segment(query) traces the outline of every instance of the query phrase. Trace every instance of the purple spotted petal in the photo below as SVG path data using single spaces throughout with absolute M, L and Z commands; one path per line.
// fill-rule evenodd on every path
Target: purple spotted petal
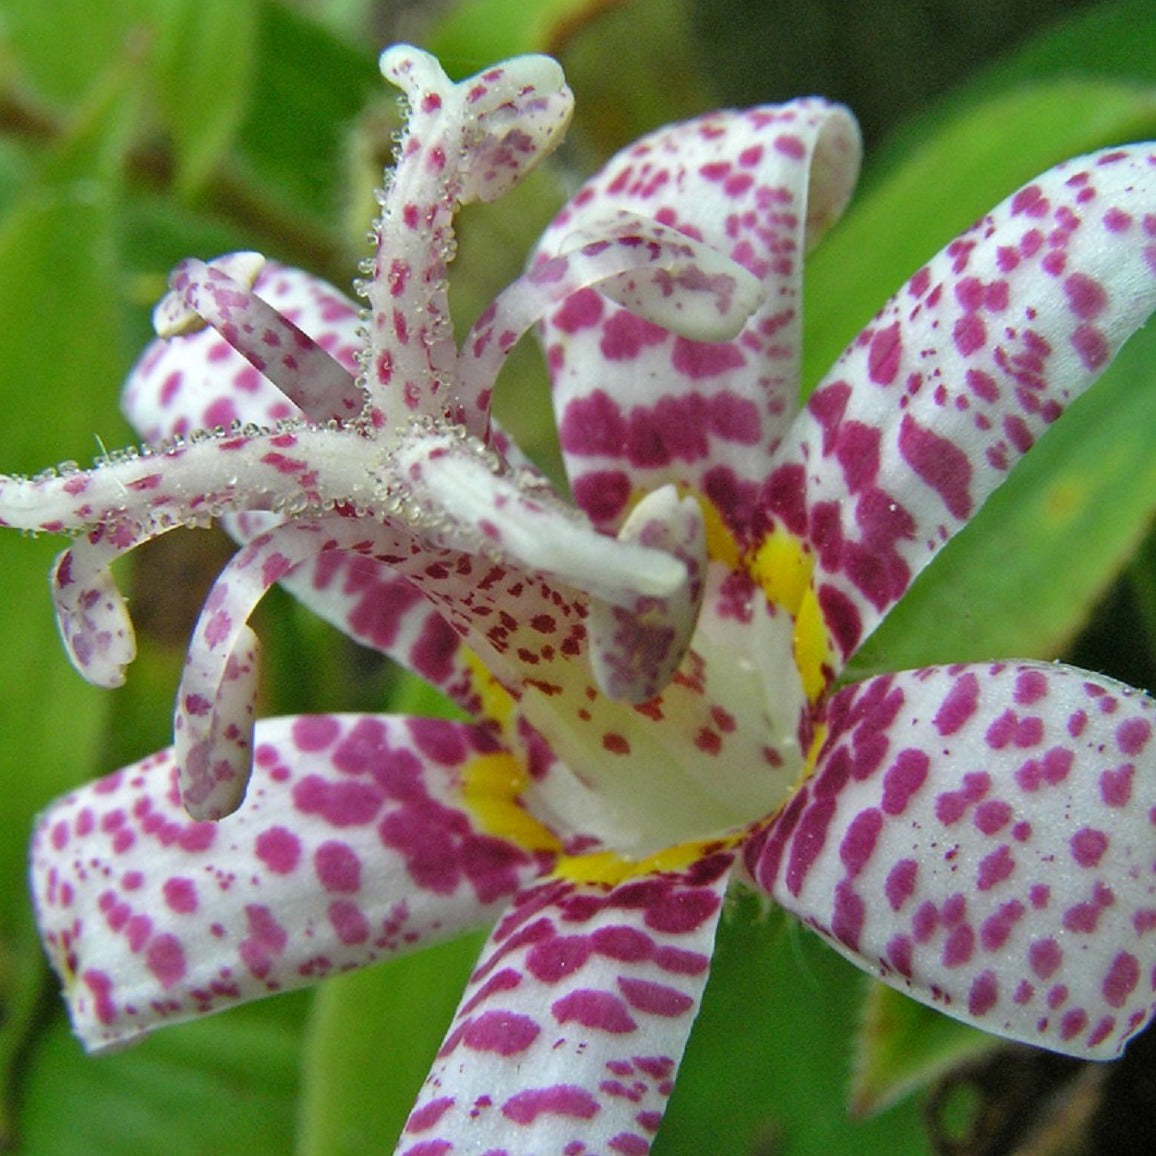
M 518 769 L 484 729 L 445 722 L 369 716 L 318 716 L 261 721 L 256 730 L 256 772 L 245 808 L 222 823 L 191 822 L 180 806 L 171 753 L 164 752 L 56 801 L 39 821 L 32 850 L 32 879 L 40 930 L 65 987 L 75 1029 L 89 1049 L 102 1049 L 156 1028 L 320 979 L 491 922 L 513 894 L 550 863 L 552 835 L 528 819 L 505 827 L 522 835 L 521 845 L 487 830 L 486 815 L 519 814 L 514 800 L 491 795 L 493 783 L 517 781 Z
M 410 580 L 400 575 L 394 568 L 364 554 L 341 550 L 328 550 L 305 562 L 277 580 L 303 604 L 359 643 L 382 652 L 448 696 L 475 717 L 482 714 L 473 677 L 477 666 L 468 660 L 462 638 Z
M 906 590 L 918 572 L 971 516 L 1027 450 L 1098 375 L 1156 306 L 1156 158 L 1151 145 L 1139 145 L 1066 162 L 1016 193 L 919 271 L 842 356 L 815 392 L 784 447 L 763 491 L 768 518 L 808 542 L 816 560 L 813 584 L 833 645 L 835 670 Z
M 557 145 L 572 100 L 556 64 L 522 57 L 455 85 L 428 54 L 403 46 L 382 55 L 382 71 L 406 92 L 411 114 L 375 228 L 365 320 L 329 286 L 244 253 L 179 266 L 156 323 L 175 340 L 151 347 L 131 378 L 125 406 L 155 450 L 117 455 L 96 471 L 0 479 L 0 525 L 82 533 L 53 573 L 58 617 L 72 660 L 90 679 L 111 686 L 132 656 L 132 632 L 109 567 L 120 554 L 168 529 L 228 517 L 242 547 L 214 586 L 194 633 L 177 701 L 175 748 L 56 803 L 38 826 L 33 865 L 38 914 L 83 1037 L 93 1047 L 367 962 L 509 912 L 496 928 L 401 1143 L 408 1156 L 472 1150 L 647 1153 L 698 1004 L 734 848 L 750 833 L 745 861 L 756 880 L 870 971 L 994 1032 L 1082 1055 L 1110 1056 L 1152 1015 L 1156 918 L 1150 701 L 1088 675 L 1037 665 L 921 671 L 826 694 L 837 668 L 926 562 L 1151 309 L 1156 255 L 1151 156 L 1139 148 L 1088 159 L 1042 177 L 915 277 L 832 372 L 784 443 L 798 389 L 800 258 L 846 201 L 858 159 L 858 134 L 846 112 L 818 101 L 709 116 L 650 135 L 584 188 L 552 226 L 524 276 L 498 298 L 457 349 L 445 283 L 457 207 L 501 196 Z M 255 722 L 257 643 L 246 621 L 260 596 L 278 580 L 356 637 L 399 657 L 470 711 L 477 726 L 359 715 Z M 489 422 L 493 384 L 515 340 L 542 318 L 576 512 Z
M 576 500 L 598 525 L 616 529 L 634 496 L 667 482 L 684 483 L 709 497 L 736 531 L 747 526 L 755 493 L 797 403 L 800 357 L 800 288 L 803 250 L 838 216 L 849 197 L 858 166 L 859 138 L 854 122 L 844 109 L 815 100 L 738 112 L 713 114 L 651 134 L 620 154 L 571 201 L 542 239 L 539 256 L 560 252 L 568 236 L 622 211 L 649 217 L 705 243 L 752 272 L 763 285 L 763 303 L 734 341 L 708 343 L 678 336 L 588 290 L 575 294 L 546 318 L 543 335 L 554 387 L 561 441 Z
M 838 950 L 900 990 L 989 1032 L 1078 1056 L 1110 1059 L 1156 1013 L 1156 703 L 1116 683 L 1055 664 L 944 667 L 873 679 L 840 692 L 831 700 L 816 772 L 747 857 L 756 880 L 783 905 L 821 932 Z
M 522 893 L 491 936 L 399 1144 L 400 1156 L 456 1151 L 609 1152 L 646 1156 L 661 1120 L 705 984 L 732 858 L 721 851 L 682 871 L 631 879 L 612 887 L 550 879 Z

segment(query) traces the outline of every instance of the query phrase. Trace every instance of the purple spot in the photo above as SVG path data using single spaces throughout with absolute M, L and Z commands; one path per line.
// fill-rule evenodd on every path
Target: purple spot
M 831 797 L 814 799 L 803 814 L 791 845 L 789 862 L 786 874 L 786 884 L 793 896 L 799 896 L 807 875 L 824 848 L 828 828 L 837 810 L 837 801 Z
M 1098 316 L 1107 307 L 1108 295 L 1100 283 L 1085 274 L 1076 272 L 1064 280 L 1063 287 L 1069 302 L 1069 308 L 1082 320 L 1091 320 Z
M 338 828 L 369 824 L 377 816 L 383 800 L 381 790 L 369 784 L 358 782 L 332 782 L 315 775 L 310 775 L 299 781 L 293 788 L 293 803 L 302 813 L 319 815 L 333 826 Z
M 1147 719 L 1141 718 L 1133 718 L 1125 721 L 1118 726 L 1116 732 L 1116 741 L 1121 753 L 1130 756 L 1138 755 L 1151 737 L 1152 729 Z
M 635 928 L 623 925 L 598 928 L 589 938 L 594 951 L 598 954 L 624 962 L 643 962 L 651 958 L 655 950 L 654 942 L 650 936 Z
M 113 983 L 107 973 L 94 969 L 87 969 L 80 978 L 92 995 L 95 1003 L 94 1011 L 99 1022 L 106 1025 L 114 1023 L 118 1013 L 117 1005 L 112 998 Z
M 1020 190 L 1013 199 L 1011 208 L 1013 215 L 1025 214 L 1035 218 L 1042 217 L 1048 212 L 1049 202 L 1038 185 L 1030 185 Z
M 984 834 L 990 836 L 995 834 L 1008 824 L 1012 816 L 1012 810 L 1009 804 L 1001 800 L 988 800 L 977 807 L 974 819 L 975 826 Z
M 852 820 L 840 845 L 839 852 L 840 858 L 847 871 L 850 878 L 854 878 L 861 873 L 874 851 L 878 838 L 883 826 L 883 814 L 877 809 L 871 808 L 860 813 Z
M 983 401 L 990 403 L 997 401 L 1000 395 L 998 386 L 994 378 L 990 374 L 972 367 L 967 372 L 965 380 L 968 387 L 975 395 Z
M 624 510 L 631 496 L 632 486 L 629 476 L 622 470 L 605 470 L 581 474 L 573 481 L 573 491 L 575 502 L 596 523 L 613 523 Z
M 540 1029 L 537 1023 L 527 1016 L 507 1011 L 492 1010 L 484 1013 L 476 1019 L 469 1021 L 466 1025 L 461 1038 L 465 1046 L 476 1052 L 488 1052 L 503 1056 L 510 1056 L 525 1051 L 539 1035 Z
M 609 361 L 628 361 L 637 358 L 644 348 L 664 343 L 668 337 L 668 332 L 658 326 L 624 310 L 619 310 L 604 323 L 599 349 Z
M 459 1010 L 458 1017 L 463 1018 L 467 1016 L 480 1005 L 489 1001 L 496 993 L 514 990 L 521 985 L 523 976 L 513 968 L 505 968 L 490 977 L 463 1005 Z
M 905 749 L 899 753 L 893 765 L 888 769 L 883 778 L 882 811 L 896 817 L 905 811 L 912 797 L 923 786 L 929 771 L 930 759 L 924 752 L 913 749 Z
M 590 328 L 597 324 L 601 318 L 604 308 L 603 297 L 593 289 L 584 289 L 571 294 L 549 320 L 551 325 L 565 333 L 573 333 L 583 328 Z
M 977 886 L 980 891 L 986 891 L 1005 880 L 1014 872 L 1016 864 L 1008 845 L 1002 844 L 996 850 L 985 857 L 979 864 L 977 872 Z
M 663 970 L 674 974 L 685 975 L 701 975 L 708 969 L 710 962 L 709 957 L 700 952 L 691 951 L 667 946 L 658 948 L 655 952 L 654 959 L 657 966 Z
M 1034 941 L 1029 947 L 1028 956 L 1029 963 L 1035 975 L 1041 980 L 1047 980 L 1053 975 L 1062 963 L 1063 956 L 1062 951 L 1053 938 Z
M 1110 346 L 1103 332 L 1090 323 L 1084 323 L 1077 328 L 1071 338 L 1071 342 L 1085 368 L 1090 372 L 1095 372 L 1103 368 L 1110 358 Z
M 444 1114 L 455 1102 L 453 1097 L 446 1096 L 434 1100 L 413 1112 L 406 1125 L 405 1131 L 412 1134 L 426 1131 L 435 1126 Z
M 1118 808 L 1126 806 L 1130 801 L 1132 793 L 1132 783 L 1135 769 L 1133 764 L 1129 763 L 1114 769 L 1105 771 L 1101 774 L 1099 782 L 1101 797 L 1106 806 Z
M 189 914 L 195 912 L 198 907 L 198 899 L 196 886 L 193 880 L 185 877 L 174 877 L 165 881 L 162 890 L 166 905 L 173 911 L 179 914 Z
M 146 965 L 164 989 L 168 989 L 183 979 L 186 973 L 186 959 L 180 942 L 174 935 L 162 934 L 155 937 L 149 944 L 145 954 Z
M 710 343 L 695 341 L 679 337 L 675 341 L 672 353 L 672 365 L 677 372 L 693 380 L 716 376 L 743 367 L 747 362 L 739 347 L 733 342 Z M 658 330 L 665 335 L 666 331 Z
M 591 942 L 587 936 L 560 936 L 535 945 L 528 954 L 525 968 L 537 979 L 545 983 L 553 984 L 573 974 L 585 965 L 591 953 Z
M 325 749 L 336 739 L 340 732 L 340 725 L 336 719 L 325 715 L 303 715 L 294 721 L 292 729 L 293 742 L 300 751 L 317 751 Z
M 854 951 L 859 950 L 859 941 L 866 915 L 865 903 L 861 896 L 855 892 L 848 882 L 845 880 L 840 882 L 835 891 L 831 924 L 831 930 L 835 937 Z
M 360 874 L 361 862 L 356 854 L 347 844 L 337 841 L 327 841 L 317 848 L 313 858 L 315 873 L 325 890 L 332 893 L 354 893 L 360 889 Z
M 255 854 L 275 874 L 286 875 L 294 870 L 300 858 L 301 846 L 299 838 L 285 827 L 277 826 L 262 832 L 255 841 Z
M 870 380 L 881 385 L 891 385 L 898 373 L 902 355 L 902 344 L 899 324 L 895 323 L 890 326 L 877 332 L 872 336 L 868 354 L 868 369 Z
M 1064 1014 L 1061 1020 L 1060 1031 L 1061 1038 L 1065 1041 L 1071 1040 L 1083 1030 L 1087 1023 L 1087 1013 L 1081 1008 L 1074 1008 Z
M 693 998 L 670 986 L 651 981 L 621 977 L 617 981 L 619 987 L 630 1006 L 639 1011 L 664 1017 L 673 1018 L 683 1014 L 694 1006 Z
M 822 451 L 825 455 L 831 452 L 851 394 L 851 387 L 847 382 L 837 381 L 815 392 L 808 401 L 807 409 L 816 420 L 823 432 L 823 442 Z
M 269 908 L 263 905 L 249 905 L 244 908 L 246 918 L 248 935 L 238 946 L 238 955 L 256 978 L 265 980 L 272 968 L 272 957 L 280 955 L 284 951 L 288 941 L 287 932 L 275 919 Z
M 605 391 L 596 390 L 584 398 L 575 398 L 566 406 L 559 425 L 559 436 L 562 449 L 568 454 L 620 456 L 625 448 L 627 436 L 626 424 L 619 406 Z
M 510 1098 L 502 1107 L 502 1113 L 517 1125 L 531 1125 L 541 1114 L 558 1115 L 587 1120 L 592 1118 L 600 1109 L 595 1098 L 582 1088 L 572 1085 L 556 1085 L 551 1087 L 538 1089 L 527 1089 Z
M 983 347 L 987 339 L 987 333 L 986 326 L 981 316 L 977 313 L 968 313 L 958 319 L 953 328 L 953 341 L 959 353 L 966 358 Z
M 944 967 L 952 968 L 964 965 L 970 960 L 974 952 L 975 944 L 975 935 L 971 926 L 965 923 L 953 928 L 944 943 L 943 956 Z
M 857 421 L 848 421 L 839 430 L 834 453 L 843 471 L 848 489 L 852 493 L 856 493 L 864 487 L 873 484 L 879 469 L 879 457 L 880 431 L 876 428 Z
M 461 763 L 468 754 L 463 732 L 459 726 L 446 720 L 413 717 L 406 720 L 414 744 L 418 751 L 432 761 L 444 767 L 454 767 Z
M 585 1027 L 598 1029 L 613 1034 L 623 1034 L 634 1031 L 637 1027 L 636 1021 L 631 1017 L 623 1000 L 609 992 L 586 989 L 577 989 L 551 1004 L 551 1012 L 559 1023 L 577 1022 Z
M 1108 835 L 1102 831 L 1089 827 L 1085 827 L 1075 833 L 1070 840 L 1070 850 L 1075 861 L 1083 868 L 1091 868 L 1098 865 L 1109 845 Z
M 696 930 L 717 912 L 721 902 L 718 896 L 711 891 L 676 891 L 665 895 L 648 906 L 644 919 L 647 926 L 659 932 L 670 934 L 687 934 Z
M 918 873 L 918 862 L 913 858 L 899 860 L 889 871 L 885 884 L 885 893 L 891 909 L 897 913 L 914 892 Z
M 983 922 L 980 931 L 980 942 L 984 950 L 989 952 L 999 950 L 1005 944 L 1017 922 L 1022 918 L 1026 911 L 1025 906 L 1016 899 L 1003 905 Z
M 794 134 L 782 133 L 774 139 L 773 146 L 776 151 L 792 159 L 801 160 L 806 154 L 806 147 L 801 139 Z
M 354 902 L 347 900 L 339 900 L 330 904 L 326 914 L 340 942 L 347 946 L 359 945 L 367 942 L 370 932 L 370 926 L 360 907 Z
M 980 974 L 973 982 L 969 991 L 968 1004 L 968 1011 L 972 1016 L 979 1017 L 983 1016 L 995 1006 L 998 1001 L 998 984 L 995 972 L 988 970 Z
M 610 1151 L 621 1154 L 621 1156 L 646 1156 L 650 1149 L 650 1142 L 640 1135 L 624 1132 L 618 1134 L 609 1140 L 607 1146 Z
M 1136 957 L 1127 952 L 1120 952 L 1114 959 L 1110 969 L 1102 984 L 1102 989 L 1106 1002 L 1114 1008 L 1121 1008 L 1140 980 L 1140 966 Z
M 956 733 L 974 714 L 977 708 L 979 693 L 979 683 L 975 674 L 968 672 L 957 679 L 935 715 L 934 724 L 940 735 L 945 736 Z
M 900 454 L 917 476 L 939 495 L 951 514 L 959 520 L 965 520 L 971 515 L 972 505 L 969 489 L 971 478 L 971 466 L 966 454 L 953 443 L 918 425 L 909 413 L 902 418 L 898 441 Z
M 1015 703 L 1022 706 L 1031 706 L 1046 696 L 1048 689 L 1048 682 L 1046 677 L 1041 671 L 1033 670 L 1019 672 L 1016 678 L 1014 694 Z
M 848 655 L 854 651 L 862 635 L 863 628 L 861 616 L 855 603 L 842 591 L 830 584 L 823 584 L 818 590 L 818 600 L 824 621 L 835 641 L 844 655 Z

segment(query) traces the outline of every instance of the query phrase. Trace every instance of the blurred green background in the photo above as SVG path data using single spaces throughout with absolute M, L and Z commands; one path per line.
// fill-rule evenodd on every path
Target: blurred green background
M 815 92 L 850 103 L 864 126 L 868 157 L 860 197 L 807 267 L 806 389 L 908 274 L 986 208 L 1056 160 L 1111 143 L 1156 137 L 1156 5 L 994 0 L 857 3 L 831 0 L 530 0 L 391 4 L 358 0 L 0 0 L 0 468 L 28 473 L 133 441 L 116 408 L 121 379 L 149 337 L 148 313 L 179 258 L 253 247 L 346 284 L 352 281 L 397 117 L 395 98 L 376 73 L 376 51 L 397 38 L 432 47 L 455 76 L 529 49 L 559 55 L 578 99 L 574 129 L 555 162 L 505 202 L 466 213 L 453 287 L 457 323 L 463 327 L 518 270 L 538 231 L 584 174 L 645 129 L 710 107 L 772 101 Z M 57 793 L 166 744 L 184 639 L 229 544 L 214 533 L 172 535 L 136 553 L 127 579 L 142 652 L 125 688 L 108 694 L 82 684 L 56 643 L 45 574 L 59 542 L 0 538 L 0 587 L 7 605 L 0 650 L 0 1145 L 33 1156 L 388 1153 L 453 1010 L 479 943 L 459 942 L 343 980 L 165 1032 L 120 1055 L 89 1061 L 72 1039 L 31 925 L 23 868 L 32 815 Z M 1149 1152 L 1156 1140 L 1153 1045 L 1143 1036 L 1117 1065 L 1084 1065 L 994 1043 L 873 986 L 796 925 L 741 896 L 725 920 L 710 985 L 656 1154 L 1003 1153 Z M 1059 656 L 1156 690 L 1156 458 L 1156 329 L 1137 335 L 1105 379 L 1059 423 L 859 654 L 852 675 L 970 657 Z M 257 622 L 267 650 L 263 712 L 381 708 L 424 700 L 394 672 L 274 592 Z M 502 379 L 497 406 L 530 450 L 552 462 L 551 423 L 537 351 L 525 348 Z

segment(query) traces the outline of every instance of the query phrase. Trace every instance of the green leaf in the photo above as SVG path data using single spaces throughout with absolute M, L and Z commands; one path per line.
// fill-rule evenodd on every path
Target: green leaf
M 1156 462 L 1150 441 L 1156 425 L 1156 327 L 1150 326 L 1135 334 L 1103 378 L 1047 433 L 992 496 L 966 530 L 951 541 L 855 657 L 846 677 L 933 663 L 1007 657 L 1053 657 L 1065 649 L 1107 587 L 1142 541 L 1156 511 Z
M 256 0 L 166 0 L 160 5 L 157 42 L 153 60 L 154 84 L 161 113 L 175 148 L 177 189 L 186 196 L 200 187 L 230 144 L 249 102 L 256 61 L 258 18 Z
M 576 115 L 566 146 L 568 155 L 582 170 L 593 169 L 611 154 L 655 127 L 699 113 L 711 104 L 698 64 L 686 0 L 539 0 L 531 6 L 520 0 L 471 0 L 455 7 L 436 27 L 428 43 L 452 76 L 466 76 L 494 62 L 525 52 L 543 52 L 559 57 L 576 99 Z M 622 51 L 626 44 L 645 46 L 641 51 Z
M 1140 539 L 1156 505 L 1152 459 L 1145 434 L 1156 416 L 1151 334 L 1141 332 L 1105 376 L 1037 446 L 964 531 L 953 540 L 854 659 L 846 678 L 937 662 L 1016 656 L 1054 656 L 1069 642 Z M 1022 183 L 1059 160 L 1110 143 L 1156 133 L 1156 89 L 1099 80 L 1058 82 L 1012 91 L 968 108 L 866 194 L 809 260 L 806 280 L 805 343 L 808 382 L 812 381 L 902 281 L 956 233 Z
M 68 456 L 89 458 L 95 448 L 94 432 L 105 428 L 125 362 L 114 249 L 116 181 L 135 111 L 135 94 L 113 69 L 69 134 L 36 168 L 0 223 L 0 383 L 0 457 L 5 469 L 34 471 Z M 8 1088 L 45 970 L 25 889 L 27 843 L 34 815 L 50 798 L 94 771 L 108 699 L 76 676 L 61 652 L 52 618 L 47 573 L 60 542 L 31 541 L 8 532 L 0 536 L 0 572 L 4 576 L 5 628 L 0 654 L 0 883 L 0 1078 Z
M 809 389 L 894 291 L 953 237 L 1024 183 L 1060 161 L 1106 146 L 1156 135 L 1156 87 L 1106 80 L 1057 80 L 1004 92 L 978 104 L 967 102 L 965 111 L 939 125 L 939 130 L 855 201 L 846 216 L 808 258 L 804 283 L 804 381 Z
M 298 1050 L 307 997 L 299 994 L 272 999 L 167 1029 L 116 1055 L 87 1058 L 71 1035 L 63 1016 L 56 1016 L 26 1063 L 21 1118 L 21 1150 L 32 1156 L 246 1156 L 292 1152 L 298 1092 Z
M 928 1151 L 917 1104 L 908 1102 L 870 1120 L 852 1120 L 847 1113 L 847 1074 L 851 1032 L 857 1022 L 865 979 L 860 972 L 778 909 L 763 913 L 760 899 L 741 892 L 721 924 L 710 981 L 663 1125 L 653 1148 L 654 1156 L 740 1156 L 772 1152 L 786 1156 L 823 1156 L 852 1152 L 859 1156 L 917 1156 Z
M 856 1116 L 868 1116 L 881 1112 L 915 1089 L 925 1087 L 958 1065 L 1001 1046 L 1001 1040 L 964 1023 L 951 1019 L 883 984 L 871 982 L 864 1005 L 862 1022 L 857 1033 L 849 1110 Z
M 261 0 L 259 7 L 259 53 L 252 97 L 237 136 L 237 160 L 242 172 L 251 175 L 276 209 L 302 214 L 308 227 L 316 228 L 318 217 L 335 218 L 347 193 L 346 136 L 370 100 L 387 91 L 370 48 L 361 53 L 287 7 L 269 0 Z
M 298 1156 L 351 1156 L 392 1150 L 450 1022 L 480 950 L 483 939 L 475 934 L 327 982 L 317 993 L 306 1042 Z
M 1147 536 L 1129 569 L 1128 578 L 1137 606 L 1144 633 L 1145 651 L 1151 662 L 1156 663 L 1156 530 L 1152 530 Z
M 489 65 L 516 55 L 530 53 L 556 53 L 560 40 L 576 27 L 599 16 L 606 8 L 622 5 L 623 0 L 465 0 L 450 7 L 436 24 L 426 42 L 429 51 L 437 56 L 451 78 L 462 79 Z
M 0 21 L 0 56 L 11 79 L 33 91 L 39 100 L 58 105 L 70 105 L 86 96 L 91 86 L 100 80 L 109 62 L 121 56 L 138 37 L 153 0 L 103 0 L 99 4 L 86 0 L 5 0 Z M 67 37 L 68 51 L 62 48 L 63 37 Z

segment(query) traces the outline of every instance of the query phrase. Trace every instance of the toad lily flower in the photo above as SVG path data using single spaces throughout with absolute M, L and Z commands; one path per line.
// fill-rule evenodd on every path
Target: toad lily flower
M 556 64 L 519 58 L 455 86 L 425 54 L 403 46 L 382 56 L 383 72 L 407 92 L 411 120 L 384 195 L 363 313 L 318 280 L 245 254 L 180 265 L 156 317 L 162 335 L 130 377 L 125 408 L 151 447 L 84 472 L 0 482 L 0 518 L 11 527 L 78 533 L 52 575 L 62 638 L 82 674 L 112 686 L 133 654 L 131 627 L 108 571 L 112 559 L 159 532 L 225 515 L 242 545 L 213 588 L 196 628 L 176 706 L 175 746 L 54 803 L 35 831 L 32 872 L 40 923 L 82 1040 L 92 1049 L 484 925 L 493 930 L 400 1144 L 410 1156 L 456 1151 L 645 1153 L 658 1127 L 702 992 L 725 891 L 735 875 L 766 892 L 867 970 L 914 997 L 999 1035 L 1086 1057 L 1112 1057 L 1153 1016 L 1156 981 L 1156 706 L 1104 677 L 1035 661 L 931 668 L 834 686 L 847 660 L 929 561 L 1151 312 L 1156 301 L 1156 151 L 1144 144 L 1070 161 L 1014 195 L 918 272 L 843 355 L 798 415 L 801 259 L 847 202 L 858 164 L 858 133 L 847 111 L 818 100 L 704 116 L 642 139 L 580 190 L 544 236 L 528 269 L 454 346 L 445 284 L 457 205 L 503 194 L 558 141 L 571 101 Z M 247 616 L 276 581 L 359 640 L 392 656 L 450 696 L 474 721 L 335 714 L 253 721 L 257 647 Z M 536 322 L 544 338 L 574 510 L 489 421 L 490 391 L 509 348 Z

